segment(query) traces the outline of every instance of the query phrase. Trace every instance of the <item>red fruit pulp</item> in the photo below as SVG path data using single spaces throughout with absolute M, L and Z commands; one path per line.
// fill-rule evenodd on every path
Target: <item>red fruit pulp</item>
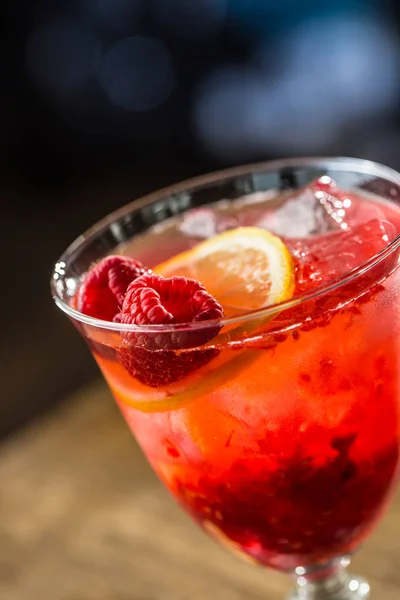
M 327 284 L 356 268 L 382 250 L 396 237 L 397 231 L 396 227 L 388 222 L 374 219 L 357 226 L 347 231 L 335 232 L 328 235 L 322 235 L 306 240 L 299 240 L 291 239 L 286 242 L 295 260 L 296 268 L 296 294 L 300 294 Z

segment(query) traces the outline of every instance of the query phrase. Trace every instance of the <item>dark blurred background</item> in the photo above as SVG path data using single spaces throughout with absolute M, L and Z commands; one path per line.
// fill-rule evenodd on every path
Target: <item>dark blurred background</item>
M 154 189 L 197 174 L 240 163 L 292 155 L 341 154 L 370 158 L 400 168 L 400 7 L 395 0 L 156 0 L 9 0 L 2 3 L 0 53 L 1 92 L 0 101 L 0 144 L 2 201 L 1 222 L 2 278 L 0 313 L 2 337 L 1 352 L 0 437 L 9 433 L 95 376 L 96 368 L 83 342 L 68 321 L 53 307 L 47 284 L 53 263 L 71 240 L 107 212 Z

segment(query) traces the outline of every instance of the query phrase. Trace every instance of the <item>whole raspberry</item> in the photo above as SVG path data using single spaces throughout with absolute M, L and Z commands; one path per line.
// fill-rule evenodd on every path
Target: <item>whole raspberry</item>
M 223 309 L 213 296 L 197 281 L 183 277 L 166 278 L 152 274 L 146 274 L 133 281 L 127 289 L 120 315 L 121 322 L 125 324 L 148 325 L 166 325 L 169 331 L 149 332 L 129 332 L 122 335 L 125 346 L 119 353 L 120 360 L 130 374 L 151 387 L 157 387 L 179 381 L 214 358 L 219 351 L 214 348 L 197 349 L 217 335 L 221 327 L 218 323 L 202 328 L 194 328 L 189 324 L 198 322 L 220 320 L 223 316 Z M 184 323 L 186 327 L 178 327 Z
M 120 256 L 108 256 L 95 265 L 87 274 L 78 292 L 77 301 L 77 309 L 81 312 L 87 315 L 101 320 L 112 321 L 118 313 L 123 302 L 124 296 L 129 284 L 137 278 L 149 272 L 140 262 L 128 257 Z
M 223 317 L 223 310 L 221 306 L 213 296 L 207 292 L 200 282 L 182 277 L 165 278 L 154 274 L 147 274 L 133 281 L 127 289 L 120 317 L 122 323 L 141 325 L 171 325 L 168 332 L 140 333 L 125 334 L 125 339 L 129 342 L 151 350 L 160 349 L 182 349 L 191 348 L 204 344 L 216 336 L 220 329 L 219 325 L 197 329 L 191 328 L 190 323 L 218 320 Z M 174 325 L 187 324 L 187 328 L 174 331 Z

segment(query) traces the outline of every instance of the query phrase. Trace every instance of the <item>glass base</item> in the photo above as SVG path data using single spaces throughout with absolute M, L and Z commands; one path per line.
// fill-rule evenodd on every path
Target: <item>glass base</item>
M 296 571 L 296 587 L 288 597 L 288 600 L 358 600 L 370 598 L 370 587 L 367 581 L 360 577 L 350 574 L 343 568 L 349 561 L 343 558 L 338 565 L 329 565 L 327 569 L 306 570 L 300 566 Z

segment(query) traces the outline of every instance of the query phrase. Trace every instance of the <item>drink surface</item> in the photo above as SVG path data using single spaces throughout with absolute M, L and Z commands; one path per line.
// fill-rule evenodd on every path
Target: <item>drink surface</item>
M 252 560 L 281 569 L 291 569 L 351 552 L 363 540 L 382 509 L 398 469 L 400 432 L 398 358 L 400 325 L 398 254 L 393 253 L 363 274 L 342 285 L 273 315 L 264 321 L 254 317 L 222 329 L 210 346 L 216 357 L 177 383 L 152 388 L 131 376 L 118 359 L 121 343 L 118 333 L 86 328 L 88 343 L 128 423 L 156 472 L 182 505 L 212 537 Z M 238 226 L 254 226 L 270 230 L 284 241 L 295 263 L 295 296 L 322 288 L 371 258 L 392 241 L 400 230 L 400 208 L 376 199 L 340 193 L 337 197 L 324 196 L 324 182 L 316 189 L 310 188 L 280 196 L 256 194 L 234 201 L 222 201 L 213 206 L 189 211 L 186 215 L 161 224 L 119 249 L 119 253 L 138 258 L 151 267 L 195 246 L 204 239 Z M 233 292 L 224 308 L 227 316 L 242 314 Z M 215 287 L 213 265 L 202 284 Z M 173 275 L 188 275 L 189 264 L 183 263 Z M 162 368 L 155 357 L 154 370 Z

